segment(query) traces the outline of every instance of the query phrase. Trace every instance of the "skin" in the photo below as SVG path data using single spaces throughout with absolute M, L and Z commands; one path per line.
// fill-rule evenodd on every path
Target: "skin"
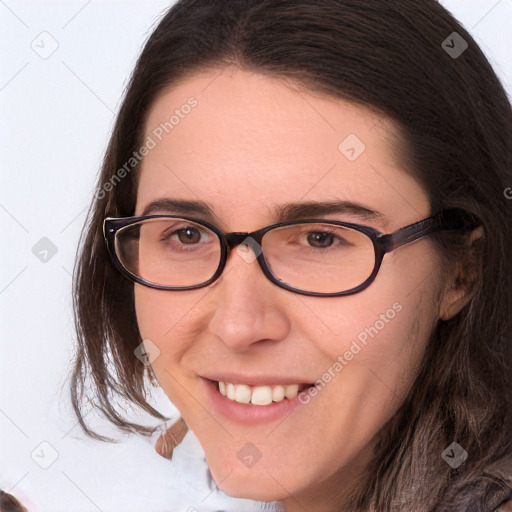
M 380 428 L 393 416 L 413 382 L 430 333 L 440 317 L 448 318 L 461 308 L 463 294 L 455 289 L 439 271 L 439 258 L 428 236 L 386 255 L 376 281 L 364 291 L 350 296 L 327 298 L 300 295 L 280 288 L 268 281 L 256 262 L 248 263 L 233 251 L 221 278 L 206 288 L 184 291 L 162 291 L 135 284 L 136 313 L 141 336 L 157 345 L 162 354 L 151 365 L 161 385 L 203 447 L 208 464 L 217 485 L 229 495 L 264 501 L 282 500 L 287 510 L 329 511 L 343 503 L 344 496 L 361 476 Z M 388 233 L 429 216 L 429 200 L 423 188 L 400 164 L 391 141 L 395 131 L 391 122 L 354 104 L 294 88 L 286 82 L 233 68 L 199 72 L 162 93 L 152 107 L 146 122 L 146 136 L 193 95 L 199 104 L 144 157 L 140 174 L 135 215 L 140 215 L 149 202 L 164 197 L 207 201 L 217 217 L 215 223 L 225 231 L 251 231 L 276 222 L 271 209 L 281 203 L 341 199 L 352 201 L 382 213 L 384 219 L 364 221 L 349 214 L 330 214 L 323 218 L 363 223 Z M 304 382 L 314 382 L 343 355 L 360 332 L 370 327 L 397 301 L 403 308 L 308 404 L 297 408 L 285 419 L 262 425 L 242 426 L 211 413 L 198 376 L 222 369 L 247 374 L 300 375 Z M 337 148 L 348 134 L 356 134 L 367 149 L 352 163 Z M 237 452 L 250 441 L 263 455 L 250 469 L 239 461 Z

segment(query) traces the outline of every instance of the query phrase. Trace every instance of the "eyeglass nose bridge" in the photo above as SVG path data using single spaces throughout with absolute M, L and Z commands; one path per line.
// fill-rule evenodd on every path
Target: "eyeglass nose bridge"
M 246 243 L 254 249 L 253 243 L 251 243 L 251 240 L 258 244 L 259 252 L 261 252 L 261 243 L 263 234 L 260 230 L 255 232 L 240 232 L 224 233 L 222 237 L 226 245 L 227 250 L 228 254 L 236 247 L 243 244 L 248 238 L 250 240 Z M 260 256 L 257 253 L 256 256 Z
M 262 243 L 262 238 L 269 228 L 264 228 L 257 231 L 251 232 L 241 232 L 219 233 L 223 247 L 222 251 L 223 253 L 222 261 L 215 277 L 216 279 L 220 276 L 224 269 L 230 254 L 237 246 L 242 245 L 245 241 L 247 246 L 251 248 L 254 254 L 254 260 L 252 256 L 247 257 L 240 255 L 247 263 L 256 261 L 264 274 L 270 281 L 290 290 L 291 288 L 274 276 L 268 267 L 263 254 Z

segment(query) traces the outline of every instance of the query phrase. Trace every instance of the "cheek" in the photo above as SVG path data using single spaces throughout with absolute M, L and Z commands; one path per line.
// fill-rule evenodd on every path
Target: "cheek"
M 153 357 L 150 356 L 151 366 L 155 376 L 167 396 L 185 417 L 189 405 L 183 395 L 183 386 L 188 386 L 190 375 L 179 366 L 183 357 L 190 349 L 198 331 L 198 323 L 194 309 L 202 297 L 199 290 L 187 292 L 174 292 L 153 289 L 136 284 L 134 293 L 136 316 L 140 334 L 145 344 L 146 352 L 153 350 Z
M 153 338 L 160 343 L 164 343 L 168 340 L 180 338 L 176 334 L 189 327 L 194 317 L 194 308 L 200 301 L 203 295 L 208 292 L 204 290 L 178 291 L 169 291 L 153 289 L 135 283 L 134 294 L 136 317 L 140 332 L 143 337 Z
M 343 377 L 339 381 L 340 387 L 350 386 L 357 381 L 362 385 L 367 378 L 374 382 L 371 386 L 367 386 L 368 396 L 374 395 L 382 402 L 383 397 L 390 398 L 393 403 L 402 398 L 414 379 L 432 331 L 438 320 L 438 307 L 441 279 L 434 255 L 419 245 L 395 258 L 390 257 L 374 283 L 362 292 L 330 301 L 322 302 L 318 298 L 308 302 L 313 321 L 307 328 L 306 338 L 317 340 L 316 344 L 330 362 L 328 370 Z
M 330 455 L 333 466 L 337 465 L 336 458 L 346 451 L 345 443 L 350 439 L 350 447 L 356 452 L 364 447 L 393 415 L 402 403 L 414 382 L 432 327 L 435 323 L 435 316 L 430 300 L 434 291 L 422 289 L 412 293 L 400 287 L 378 293 L 379 286 L 373 290 L 374 295 L 363 295 L 358 307 L 347 305 L 345 311 L 350 311 L 339 324 L 330 324 L 339 334 L 328 338 L 316 336 L 317 346 L 321 347 L 329 362 L 323 369 L 323 374 L 319 375 L 321 399 L 315 407 L 319 417 L 329 417 L 333 427 L 325 427 L 322 437 L 333 447 Z
M 171 367 L 174 361 L 180 358 L 182 353 L 187 350 L 187 340 L 195 339 L 190 329 L 197 330 L 197 326 L 194 322 L 194 307 L 199 301 L 201 297 L 197 291 L 183 292 L 173 292 L 153 289 L 136 284 L 134 293 L 136 316 L 140 334 L 143 340 L 149 340 L 158 347 L 160 354 L 154 361 L 152 365 L 157 377 L 163 368 Z
M 322 307 L 317 303 L 308 303 L 309 310 L 314 313 L 310 318 L 310 322 L 301 321 L 307 339 L 315 340 L 316 345 L 331 360 L 335 360 L 339 355 L 344 356 L 347 361 L 364 364 L 373 360 L 382 364 L 397 357 L 401 359 L 410 353 L 411 348 L 418 349 L 426 339 L 435 320 L 435 292 L 424 288 L 411 293 L 400 287 L 386 288 L 381 291 L 376 285 L 372 290 L 349 297 L 341 297 L 338 304 L 331 304 L 329 308 Z
M 172 309 L 167 307 L 166 302 L 160 294 L 158 290 L 153 290 L 135 283 L 134 294 L 136 317 L 140 333 L 143 339 L 150 339 L 154 342 L 159 343 L 172 320 Z

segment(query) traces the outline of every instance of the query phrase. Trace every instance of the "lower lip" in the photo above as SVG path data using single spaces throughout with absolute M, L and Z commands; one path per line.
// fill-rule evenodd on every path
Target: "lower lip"
M 263 406 L 250 404 L 245 404 L 229 399 L 220 393 L 215 382 L 202 378 L 203 385 L 212 407 L 215 412 L 229 420 L 242 424 L 251 425 L 274 421 L 285 417 L 289 414 L 298 406 L 303 405 L 299 400 L 299 393 L 293 398 L 284 400 Z

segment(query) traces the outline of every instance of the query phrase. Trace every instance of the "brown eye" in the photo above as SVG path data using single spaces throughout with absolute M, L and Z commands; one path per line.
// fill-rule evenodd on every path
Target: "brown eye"
M 201 239 L 201 235 L 197 229 L 191 228 L 187 228 L 181 229 L 175 232 L 177 234 L 179 241 L 186 244 L 192 243 L 198 243 Z
M 334 237 L 331 233 L 325 232 L 312 232 L 307 235 L 307 239 L 308 243 L 314 247 L 329 247 L 333 244 Z

